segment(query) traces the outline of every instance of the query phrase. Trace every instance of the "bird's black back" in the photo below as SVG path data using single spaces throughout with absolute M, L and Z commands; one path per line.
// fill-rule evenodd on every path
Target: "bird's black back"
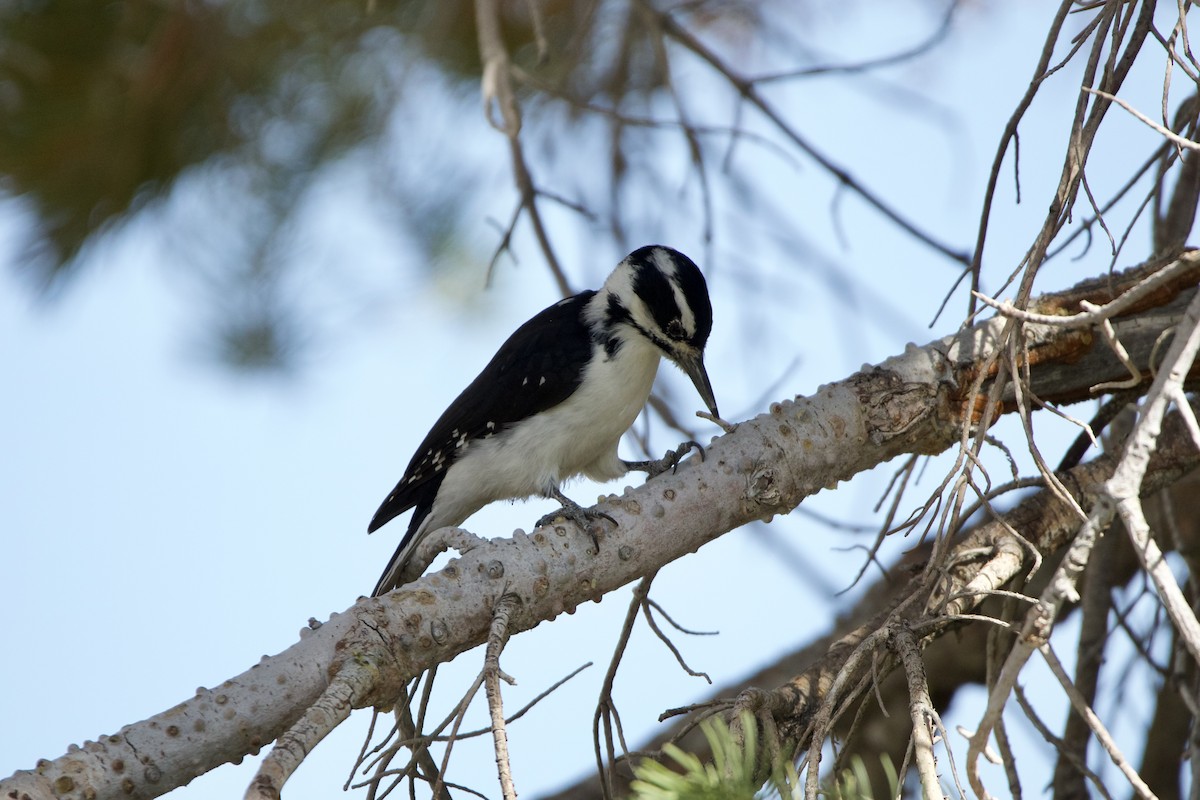
M 510 425 L 563 402 L 582 382 L 583 366 L 591 356 L 592 340 L 582 315 L 583 307 L 597 292 L 586 291 L 549 306 L 522 325 L 506 341 L 483 370 L 443 413 L 417 450 L 399 483 L 382 503 L 367 528 L 370 533 L 410 508 L 416 508 L 399 548 L 403 548 L 430 511 L 445 474 L 467 443 L 496 435 Z

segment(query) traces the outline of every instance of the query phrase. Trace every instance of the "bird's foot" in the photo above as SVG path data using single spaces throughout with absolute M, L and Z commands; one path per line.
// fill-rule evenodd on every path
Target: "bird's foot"
M 689 452 L 694 449 L 699 452 L 702 461 L 705 457 L 705 450 L 698 442 L 688 440 L 672 451 L 667 452 L 663 458 L 655 460 L 632 462 L 624 462 L 628 469 L 642 471 L 648 473 L 648 479 L 653 478 L 669 470 L 674 472 L 678 465 Z
M 616 520 L 604 512 L 582 507 L 556 489 L 551 489 L 546 495 L 560 503 L 562 507 L 557 511 L 543 516 L 537 523 L 536 527 L 540 527 L 550 525 L 559 520 L 566 520 L 573 521 L 582 530 L 588 533 L 592 540 L 598 553 L 599 543 L 593 524 L 600 520 L 605 520 L 617 526 Z

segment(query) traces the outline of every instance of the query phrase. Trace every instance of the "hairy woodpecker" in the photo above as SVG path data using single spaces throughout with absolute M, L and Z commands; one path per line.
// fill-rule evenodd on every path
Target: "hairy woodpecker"
M 478 376 L 445 411 L 422 442 L 398 484 L 384 500 L 367 528 L 370 533 L 409 509 L 414 509 L 406 533 L 373 592 L 377 596 L 417 577 L 407 565 L 416 547 L 430 531 L 459 524 L 493 500 L 546 496 L 563 505 L 560 514 L 582 525 L 601 514 L 583 509 L 561 493 L 560 484 L 581 474 L 598 481 L 614 480 L 634 468 L 655 475 L 674 465 L 693 442 L 656 461 L 628 462 L 617 457 L 618 443 L 647 402 L 662 355 L 677 364 L 690 378 L 713 416 L 719 414 L 702 358 L 712 323 L 711 305 L 704 276 L 686 255 L 665 246 L 646 246 L 632 252 L 614 270 L 599 291 L 588 290 L 548 307 L 517 329 Z

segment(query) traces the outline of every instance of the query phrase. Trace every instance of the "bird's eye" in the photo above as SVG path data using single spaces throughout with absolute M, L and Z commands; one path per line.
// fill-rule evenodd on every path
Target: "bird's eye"
M 686 334 L 682 322 L 678 319 L 674 319 L 669 322 L 666 329 L 666 332 L 669 337 L 676 340 L 684 339 Z

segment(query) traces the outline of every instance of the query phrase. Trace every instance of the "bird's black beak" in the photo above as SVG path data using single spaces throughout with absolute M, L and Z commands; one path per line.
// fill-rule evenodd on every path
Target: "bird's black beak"
M 719 414 L 712 387 L 703 362 L 703 352 L 698 352 L 694 354 L 678 354 L 674 360 L 692 381 L 705 404 L 713 416 L 719 418 Z

